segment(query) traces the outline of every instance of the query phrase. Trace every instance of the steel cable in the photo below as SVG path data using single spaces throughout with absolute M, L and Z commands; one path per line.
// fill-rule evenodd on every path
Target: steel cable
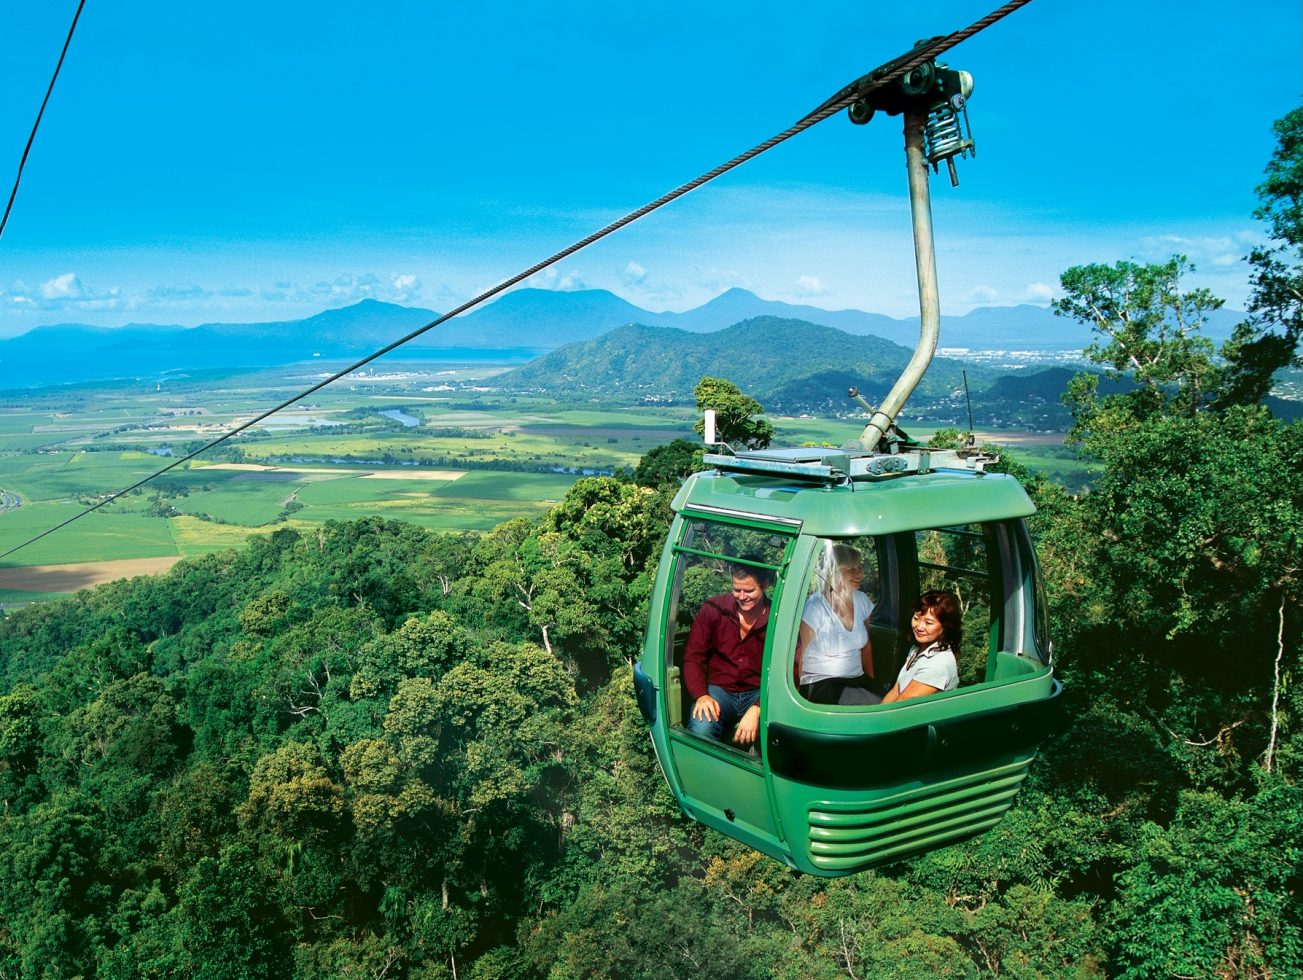
M 2 236 L 14 204 L 25 165 L 58 76 L 70 45 L 80 16 L 86 0 L 80 0 L 50 82 L 20 160 L 13 187 L 3 215 L 0 219 L 0 236 Z

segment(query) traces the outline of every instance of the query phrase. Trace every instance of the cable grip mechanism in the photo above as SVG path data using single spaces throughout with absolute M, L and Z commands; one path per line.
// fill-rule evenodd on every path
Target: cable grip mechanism
M 879 110 L 893 116 L 910 110 L 927 117 L 924 126 L 925 157 L 935 172 L 942 161 L 946 162 L 952 186 L 957 186 L 959 181 L 954 159 L 976 154 L 966 104 L 973 91 L 973 79 L 970 73 L 950 68 L 932 61 L 923 61 L 890 85 L 883 86 L 854 101 L 847 109 L 852 124 L 866 125 Z

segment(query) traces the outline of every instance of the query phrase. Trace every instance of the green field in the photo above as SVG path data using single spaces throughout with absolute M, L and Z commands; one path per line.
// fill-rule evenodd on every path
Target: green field
M 575 477 L 561 474 L 525 473 L 505 474 L 488 471 L 472 471 L 454 482 L 447 484 L 437 492 L 441 498 L 451 498 L 551 502 L 559 501 L 574 482 Z
M 70 593 L 52 592 L 48 593 L 6 589 L 0 589 L 0 607 L 11 606 L 22 606 L 36 602 L 67 597 Z
M 307 529 L 375 514 L 440 530 L 483 531 L 515 516 L 537 517 L 562 498 L 581 473 L 632 469 L 646 452 L 675 438 L 696 439 L 691 408 L 575 406 L 535 397 L 504 399 L 487 392 L 430 395 L 428 382 L 366 379 L 315 392 L 310 401 L 231 440 L 231 448 L 182 465 L 4 560 L 9 567 L 202 554 L 242 545 L 249 536 L 283 526 Z M 300 389 L 309 378 L 267 371 L 256 375 L 199 381 L 169 380 L 168 388 L 47 390 L 0 405 L 0 488 L 21 497 L 21 507 L 0 512 L 0 551 L 9 549 L 149 476 L 198 446 Z M 1057 438 L 1011 434 L 1021 439 L 1013 454 L 1031 469 L 1079 487 L 1091 474 Z M 773 418 L 780 445 L 840 445 L 859 436 L 864 419 Z M 377 414 L 397 407 L 423 421 L 410 429 Z M 237 460 L 274 467 L 269 471 L 215 466 L 234 452 Z M 0 592 L 0 602 L 25 602 L 29 593 Z M 930 427 L 906 425 L 915 438 L 930 435 Z
M 4 560 L 4 566 L 76 563 L 175 555 L 179 552 L 168 521 L 110 506 L 86 515 L 68 527 L 44 537 Z M 40 501 L 0 514 L 0 552 L 6 551 L 86 510 L 78 504 Z

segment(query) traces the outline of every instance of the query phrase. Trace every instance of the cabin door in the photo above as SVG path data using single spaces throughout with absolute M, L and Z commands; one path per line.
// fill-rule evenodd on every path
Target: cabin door
M 685 516 L 682 533 L 675 547 L 671 592 L 666 605 L 665 653 L 669 759 L 677 774 L 693 817 L 768 853 L 775 853 L 779 836 L 761 756 L 762 727 L 753 745 L 740 745 L 733 727 L 728 725 L 717 738 L 692 731 L 691 718 L 695 698 L 691 690 L 701 682 L 712 683 L 738 671 L 709 643 L 705 657 L 695 657 L 692 665 L 684 662 L 694 623 L 702 616 L 701 637 L 706 636 L 705 621 L 711 622 L 725 644 L 729 630 L 741 632 L 733 590 L 735 583 L 753 582 L 761 587 L 767 608 L 762 637 L 752 634 L 744 658 L 749 658 L 758 647 L 762 652 L 761 670 L 753 673 L 757 690 L 764 690 L 763 674 L 772 658 L 781 578 L 795 538 L 792 529 L 739 520 Z

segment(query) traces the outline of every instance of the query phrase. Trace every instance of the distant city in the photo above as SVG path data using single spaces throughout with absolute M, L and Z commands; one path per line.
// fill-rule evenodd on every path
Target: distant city
M 1032 367 L 1061 366 L 1076 366 L 1088 363 L 1081 349 L 1051 350 L 978 349 L 967 347 L 942 347 L 937 350 L 938 356 L 1005 370 L 1020 370 Z

